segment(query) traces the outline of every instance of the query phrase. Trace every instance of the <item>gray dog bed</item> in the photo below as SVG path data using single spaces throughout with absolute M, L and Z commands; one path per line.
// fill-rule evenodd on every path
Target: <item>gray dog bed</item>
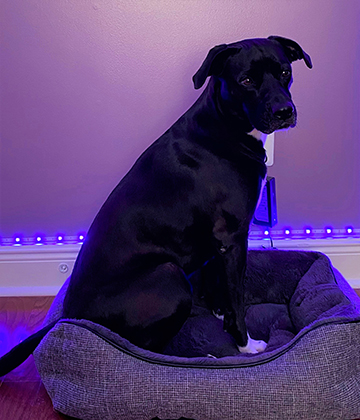
M 179 333 L 168 346 L 164 354 L 156 354 L 139 348 L 103 327 L 85 320 L 62 320 L 48 333 L 34 352 L 35 361 L 43 382 L 56 410 L 79 419 L 114 420 L 178 419 L 182 417 L 198 420 L 263 420 L 301 419 L 348 420 L 360 417 L 360 300 L 323 254 L 308 252 L 265 250 L 249 252 L 246 286 L 247 324 L 251 337 L 269 342 L 265 353 L 254 355 L 239 354 L 231 337 L 223 331 L 221 321 L 214 317 L 199 300 L 194 302 L 194 311 Z M 51 307 L 46 322 L 57 319 L 61 313 L 62 302 L 67 286 L 66 282 Z M 217 357 L 202 357 L 203 352 Z M 198 280 L 196 275 L 192 278 L 195 286 Z

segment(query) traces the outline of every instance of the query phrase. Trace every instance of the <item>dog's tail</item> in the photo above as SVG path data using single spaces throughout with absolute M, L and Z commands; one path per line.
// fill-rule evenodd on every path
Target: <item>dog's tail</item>
M 46 326 L 39 331 L 35 333 L 21 342 L 11 350 L 0 358 L 0 377 L 5 375 L 17 367 L 27 359 L 33 352 L 39 344 L 42 339 L 55 325 L 59 320 L 59 319 Z

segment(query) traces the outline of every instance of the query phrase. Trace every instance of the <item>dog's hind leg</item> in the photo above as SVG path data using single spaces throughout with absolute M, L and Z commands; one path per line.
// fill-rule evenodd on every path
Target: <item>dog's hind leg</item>
M 129 282 L 128 286 L 124 287 L 121 294 L 98 298 L 93 308 L 101 318 L 91 316 L 92 320 L 109 328 L 139 347 L 160 353 L 171 338 L 176 335 L 190 314 L 192 303 L 192 291 L 190 283 L 182 269 L 174 263 L 168 262 L 157 266 L 153 269 L 144 271 Z

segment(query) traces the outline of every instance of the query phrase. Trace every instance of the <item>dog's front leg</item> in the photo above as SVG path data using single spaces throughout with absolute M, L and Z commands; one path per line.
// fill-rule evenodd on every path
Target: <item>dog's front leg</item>
M 224 310 L 224 329 L 233 336 L 238 346 L 240 352 L 245 353 L 256 353 L 264 351 L 266 347 L 266 343 L 260 340 L 253 340 L 247 332 L 245 321 L 244 286 L 244 280 L 246 267 L 247 253 L 247 234 L 242 237 L 238 238 L 237 243 L 229 246 L 220 246 L 219 251 L 219 270 L 220 282 L 224 290 L 225 305 Z

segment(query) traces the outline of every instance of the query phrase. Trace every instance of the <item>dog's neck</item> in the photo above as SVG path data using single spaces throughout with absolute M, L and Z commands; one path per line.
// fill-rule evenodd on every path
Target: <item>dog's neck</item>
M 251 132 L 247 133 L 252 136 L 256 139 L 262 142 L 264 147 L 267 138 L 267 134 L 265 134 L 254 128 Z

